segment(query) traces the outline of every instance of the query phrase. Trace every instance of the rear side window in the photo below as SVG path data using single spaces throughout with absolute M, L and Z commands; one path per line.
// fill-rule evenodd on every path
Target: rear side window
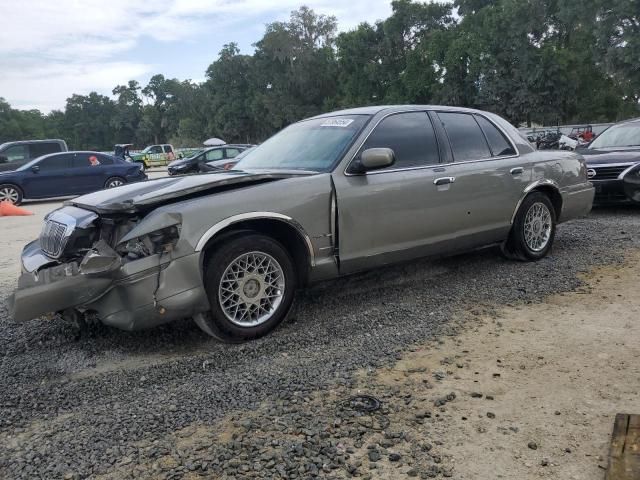
M 60 144 L 53 142 L 42 142 L 40 143 L 34 143 L 29 146 L 30 150 L 31 158 L 36 158 L 48 154 L 60 152 L 61 150 Z
M 218 149 L 216 150 L 212 150 L 205 153 L 206 162 L 207 161 L 221 160 L 223 157 L 223 151 L 222 149 Z
M 446 112 L 439 112 L 438 116 L 442 122 L 448 136 L 451 146 L 455 162 L 486 159 L 491 157 L 491 153 L 484 135 L 474 117 L 470 114 Z
M 393 150 L 395 155 L 395 163 L 387 169 L 415 167 L 435 164 L 439 163 L 439 153 L 434 131 L 426 112 L 409 112 L 392 115 L 382 120 L 373 131 L 363 146 L 362 151 L 371 148 L 389 148 Z
M 26 145 L 15 145 L 9 147 L 2 152 L 0 152 L 0 156 L 3 156 L 7 158 L 7 162 L 15 162 L 24 161 L 29 158 Z
M 72 165 L 74 168 L 85 167 L 93 167 L 103 165 L 108 161 L 108 164 L 112 164 L 113 160 L 103 155 L 95 153 L 78 153 L 73 155 L 72 161 Z
M 103 165 L 111 165 L 115 163 L 119 163 L 116 158 L 106 155 L 98 155 L 99 162 Z
M 71 155 L 66 154 L 62 155 L 58 155 L 46 158 L 36 164 L 39 166 L 41 171 L 48 171 L 64 169 L 69 168 L 71 161 Z
M 507 140 L 500 130 L 492 123 L 483 116 L 476 115 L 475 118 L 483 131 L 489 143 L 493 155 L 496 156 L 515 155 L 516 152 L 511 144 Z

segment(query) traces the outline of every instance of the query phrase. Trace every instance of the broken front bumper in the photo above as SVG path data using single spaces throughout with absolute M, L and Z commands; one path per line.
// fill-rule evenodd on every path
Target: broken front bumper
M 202 281 L 199 253 L 173 258 L 170 254 L 154 255 L 123 264 L 104 263 L 106 270 L 98 273 L 94 267 L 89 274 L 83 272 L 83 267 L 76 262 L 66 263 L 57 263 L 45 255 L 40 248 L 39 241 L 34 241 L 25 247 L 22 254 L 22 272 L 16 291 L 8 301 L 15 321 L 26 321 L 48 313 L 54 313 L 73 308 L 83 312 L 94 312 L 103 323 L 125 330 L 134 330 L 156 326 L 180 318 L 188 317 L 210 309 Z

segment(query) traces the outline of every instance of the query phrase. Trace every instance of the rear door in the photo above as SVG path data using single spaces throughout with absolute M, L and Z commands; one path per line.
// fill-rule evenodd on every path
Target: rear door
M 80 152 L 73 154 L 71 161 L 71 167 L 68 173 L 69 177 L 73 180 L 73 193 L 82 194 L 102 189 L 105 183 L 108 166 L 105 164 L 106 160 L 103 156 L 92 152 Z
M 175 160 L 176 157 L 172 147 L 171 145 L 164 145 L 163 148 L 167 160 L 170 161 Z
M 456 232 L 456 243 L 458 248 L 464 249 L 504 240 L 510 228 L 510 222 L 516 205 L 526 185 L 530 182 L 531 169 L 518 154 L 514 146 L 500 129 L 484 116 L 463 112 L 438 112 L 431 115 L 433 119 L 441 123 L 453 160 L 450 164 L 443 165 L 443 175 L 451 179 L 451 184 L 448 194 L 447 216 L 451 219 L 451 226 Z
M 442 193 L 448 189 L 448 184 L 439 188 L 434 185 L 434 180 L 442 175 L 439 168 L 440 156 L 436 134 L 429 117 L 425 111 L 413 111 L 392 114 L 382 119 L 373 130 L 356 155 L 355 161 L 365 149 L 381 147 L 393 149 L 396 160 L 392 166 L 362 174 L 336 171 L 332 174 L 337 196 L 338 237 L 341 274 L 438 252 L 450 236 L 449 219 L 442 217 L 442 210 L 448 200 L 447 195 Z
M 39 198 L 74 195 L 74 187 L 74 179 L 69 175 L 72 156 L 74 155 L 65 153 L 42 158 L 32 169 L 25 173 L 23 184 L 27 198 Z

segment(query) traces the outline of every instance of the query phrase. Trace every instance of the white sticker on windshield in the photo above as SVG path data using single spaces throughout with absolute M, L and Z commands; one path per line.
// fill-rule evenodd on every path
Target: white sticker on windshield
M 323 127 L 346 127 L 351 124 L 354 120 L 352 119 L 346 119 L 332 118 L 324 121 L 320 126 Z

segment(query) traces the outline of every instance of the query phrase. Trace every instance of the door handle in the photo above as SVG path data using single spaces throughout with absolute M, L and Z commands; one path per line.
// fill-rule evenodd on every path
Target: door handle
M 510 173 L 513 175 L 518 175 L 523 173 L 524 172 L 524 168 L 522 167 L 515 167 L 510 170 Z
M 438 186 L 442 185 L 451 184 L 455 182 L 455 177 L 442 177 L 434 180 L 434 185 Z

